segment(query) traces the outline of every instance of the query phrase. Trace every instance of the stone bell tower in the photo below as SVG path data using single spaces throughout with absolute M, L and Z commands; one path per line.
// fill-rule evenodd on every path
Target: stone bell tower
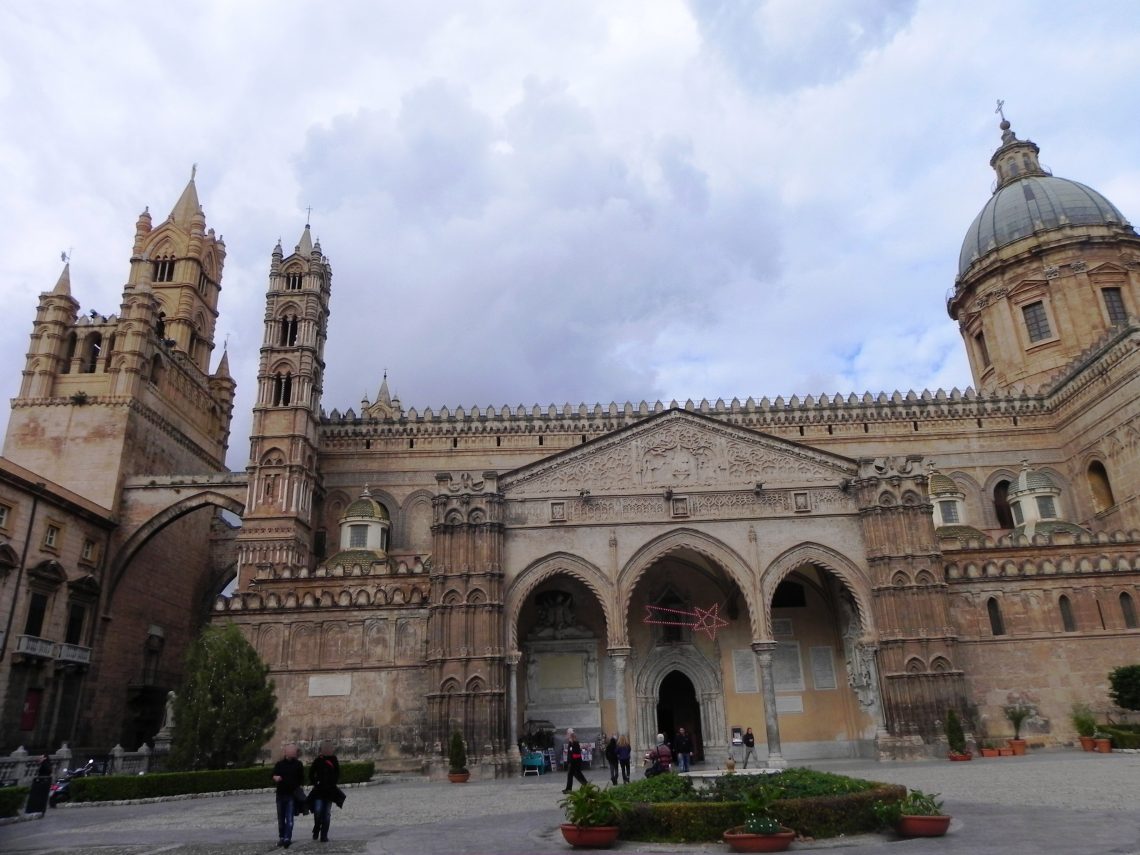
M 148 210 L 137 220 L 129 272 L 118 314 L 83 313 L 72 293 L 73 270 L 68 262 L 52 291 L 41 295 L 33 327 L 20 393 L 14 400 L 3 455 L 107 508 L 115 508 L 123 479 L 136 475 L 195 474 L 223 471 L 235 386 L 224 355 L 213 375 L 209 373 L 225 249 L 224 241 L 208 228 L 192 177 L 168 217 L 155 228 Z
M 254 579 L 294 575 L 297 568 L 314 566 L 312 517 L 315 498 L 320 487 L 316 468 L 319 420 L 332 272 L 331 266 L 307 224 L 292 254 L 285 258 L 279 241 L 272 252 L 251 441 L 248 494 L 243 527 L 238 537 L 239 582 L 243 587 Z

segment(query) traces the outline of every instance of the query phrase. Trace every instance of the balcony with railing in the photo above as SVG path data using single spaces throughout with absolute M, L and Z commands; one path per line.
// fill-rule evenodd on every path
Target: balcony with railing
M 58 662 L 82 665 L 89 665 L 91 660 L 91 648 L 73 644 L 65 643 L 57 644 L 55 657 Z
M 45 639 L 30 635 L 19 635 L 16 639 L 14 652 L 31 658 L 44 659 L 54 659 L 56 643 Z

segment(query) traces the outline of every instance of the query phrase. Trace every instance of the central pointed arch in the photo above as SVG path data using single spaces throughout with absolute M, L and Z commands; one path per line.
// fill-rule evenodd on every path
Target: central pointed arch
M 724 700 L 723 677 L 718 664 L 707 658 L 693 645 L 682 644 L 655 649 L 652 656 L 645 657 L 634 677 L 636 705 L 633 737 L 635 744 L 650 746 L 654 744 L 657 730 L 656 706 L 662 683 L 671 672 L 680 672 L 692 683 L 700 709 L 706 756 L 722 756 L 727 750 L 727 737 Z
M 747 606 L 754 638 L 759 627 L 756 593 L 752 570 L 742 556 L 723 542 L 695 529 L 681 528 L 669 532 L 647 543 L 635 552 L 620 572 L 617 584 L 618 612 L 621 617 L 621 644 L 628 644 L 628 628 L 626 621 L 633 593 L 639 581 L 647 571 L 663 558 L 686 550 L 698 553 L 718 565 L 732 580 L 740 591 Z

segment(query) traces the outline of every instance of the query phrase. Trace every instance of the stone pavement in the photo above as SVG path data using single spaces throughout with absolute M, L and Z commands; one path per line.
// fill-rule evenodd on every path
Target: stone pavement
M 955 820 L 947 837 L 929 840 L 900 840 L 889 834 L 793 845 L 793 851 L 833 850 L 836 855 L 863 855 L 888 852 L 898 855 L 1036 855 L 1042 851 L 1062 855 L 1140 855 L 1140 755 L 1101 755 L 1063 751 L 1035 753 L 1023 758 L 977 759 L 969 763 L 934 761 L 907 764 L 860 761 L 819 761 L 808 766 L 940 792 Z M 512 853 L 571 852 L 558 831 L 563 776 L 548 775 L 456 785 L 404 778 L 349 791 L 344 810 L 334 811 L 330 844 L 311 841 L 309 817 L 298 818 L 292 852 L 332 855 L 432 855 L 436 853 Z M 45 819 L 0 827 L 0 852 L 25 855 L 85 853 L 92 855 L 252 855 L 277 851 L 273 796 L 261 793 L 135 805 L 62 808 L 49 812 Z M 619 841 L 613 852 L 726 852 L 723 844 L 676 846 Z M 604 776 L 596 770 L 586 776 L 604 782 Z

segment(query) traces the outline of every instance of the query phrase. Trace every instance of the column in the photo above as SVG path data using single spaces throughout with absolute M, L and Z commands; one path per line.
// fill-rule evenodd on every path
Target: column
M 624 648 L 612 648 L 608 650 L 615 673 L 615 691 L 618 734 L 630 734 L 627 703 L 626 666 L 631 648 Z
M 509 667 L 508 684 L 508 701 L 507 705 L 509 744 L 507 751 L 509 765 L 512 769 L 521 768 L 521 756 L 518 746 L 518 710 L 517 667 L 522 655 L 516 650 L 507 654 L 506 661 Z
M 765 713 L 766 736 L 768 751 L 767 765 L 772 768 L 786 768 L 787 764 L 782 755 L 781 748 L 774 678 L 772 667 L 772 652 L 775 648 L 775 642 L 752 643 L 752 648 L 756 656 L 760 673 Z

